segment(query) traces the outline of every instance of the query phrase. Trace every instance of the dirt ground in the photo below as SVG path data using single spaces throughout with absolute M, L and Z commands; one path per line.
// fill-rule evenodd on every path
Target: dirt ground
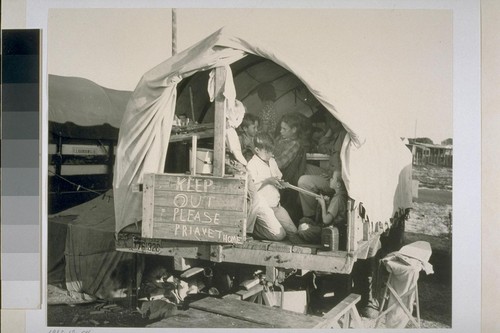
M 434 269 L 434 274 L 427 275 L 422 271 L 419 278 L 419 292 L 421 324 L 423 328 L 450 328 L 452 319 L 452 275 L 451 258 L 452 212 L 451 199 L 452 177 L 451 169 L 427 166 L 423 167 L 414 167 L 413 178 L 419 180 L 421 190 L 431 189 L 431 193 L 425 193 L 414 200 L 414 205 L 406 225 L 405 240 L 406 244 L 419 240 L 429 241 L 433 251 L 430 261 Z M 144 327 L 154 322 L 141 316 L 138 310 L 132 307 L 128 300 L 114 300 L 110 303 L 97 302 L 69 305 L 65 304 L 55 305 L 49 305 L 47 312 L 48 326 L 73 327 Z M 363 325 L 368 328 L 373 327 L 374 321 L 363 317 Z

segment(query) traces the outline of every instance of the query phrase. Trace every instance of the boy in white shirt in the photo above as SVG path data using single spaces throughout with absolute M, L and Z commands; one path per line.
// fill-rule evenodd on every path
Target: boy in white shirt
M 279 189 L 283 188 L 281 181 L 282 174 L 277 165 L 273 157 L 273 141 L 269 134 L 263 132 L 257 134 L 254 139 L 255 149 L 255 153 L 248 163 L 247 168 L 251 175 L 256 187 L 259 201 L 257 211 L 257 216 L 254 228 L 254 235 L 264 239 L 280 241 L 288 237 L 293 243 L 298 239 L 296 227 L 286 210 L 280 204 L 280 196 Z

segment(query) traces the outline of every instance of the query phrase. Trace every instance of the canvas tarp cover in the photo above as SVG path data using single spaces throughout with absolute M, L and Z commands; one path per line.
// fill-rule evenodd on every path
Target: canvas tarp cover
M 225 66 L 230 71 L 229 65 L 249 55 L 255 55 L 272 61 L 295 75 L 324 107 L 341 122 L 348 133 L 344 142 L 341 156 L 343 167 L 343 175 L 350 197 L 363 203 L 372 221 L 387 221 L 398 209 L 411 207 L 411 154 L 398 137 L 378 121 L 377 115 L 370 111 L 368 104 L 365 108 L 355 107 L 350 109 L 337 104 L 337 95 L 348 91 L 336 91 L 328 79 L 336 74 L 330 71 L 328 64 L 316 61 L 318 50 L 300 47 L 301 41 L 290 35 L 282 38 L 276 34 L 264 33 L 258 38 L 251 37 L 246 32 L 223 28 L 182 52 L 177 54 L 145 73 L 139 82 L 128 103 L 120 129 L 113 183 L 114 187 L 116 222 L 116 232 L 142 219 L 142 193 L 132 191 L 132 185 L 142 183 L 145 174 L 163 172 L 164 165 L 176 106 L 177 86 L 181 80 L 201 71 L 211 70 L 219 66 Z M 234 87 L 225 85 L 226 91 L 234 91 Z
M 111 89 L 103 87 L 88 79 L 77 77 L 68 77 L 50 74 L 48 77 L 48 95 L 49 93 L 48 104 L 49 131 L 64 137 L 75 138 L 110 139 L 117 140 L 119 127 L 129 99 L 132 92 Z
M 111 190 L 107 193 L 92 200 L 59 213 L 48 217 L 49 228 L 48 266 L 47 270 L 50 284 L 62 284 L 72 293 L 82 293 L 101 298 L 107 298 L 116 288 L 120 287 L 118 282 L 132 277 L 122 276 L 125 272 L 134 275 L 133 271 L 124 269 L 133 263 L 135 254 L 115 251 L 115 236 L 114 203 Z

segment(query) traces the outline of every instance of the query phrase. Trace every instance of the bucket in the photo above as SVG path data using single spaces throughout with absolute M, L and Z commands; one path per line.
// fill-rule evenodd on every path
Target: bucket
M 213 170 L 213 163 L 212 165 L 213 157 L 213 150 L 209 149 L 202 148 L 198 148 L 196 151 L 196 168 L 195 170 L 196 174 L 212 174 Z M 190 157 L 190 170 L 192 167 L 192 160 Z M 190 148 L 189 154 L 190 152 L 190 156 L 192 155 L 192 151 Z

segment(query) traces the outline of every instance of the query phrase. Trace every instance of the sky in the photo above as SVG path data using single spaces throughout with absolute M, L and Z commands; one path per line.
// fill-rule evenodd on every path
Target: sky
M 333 68 L 336 77 L 331 78 L 342 105 L 351 108 L 362 108 L 379 116 L 401 137 L 429 137 L 436 143 L 453 136 L 453 31 L 452 12 L 447 10 L 295 9 L 199 9 L 179 8 L 177 12 L 177 52 L 181 51 L 223 26 L 235 25 L 258 34 L 282 30 L 290 32 L 291 39 L 296 34 L 309 35 L 307 45 L 297 45 L 298 51 L 302 47 L 318 49 L 318 60 Z M 121 90 L 133 90 L 141 77 L 146 71 L 168 58 L 171 54 L 172 16 L 170 9 L 50 9 L 48 20 L 48 74 L 84 77 L 106 87 Z

